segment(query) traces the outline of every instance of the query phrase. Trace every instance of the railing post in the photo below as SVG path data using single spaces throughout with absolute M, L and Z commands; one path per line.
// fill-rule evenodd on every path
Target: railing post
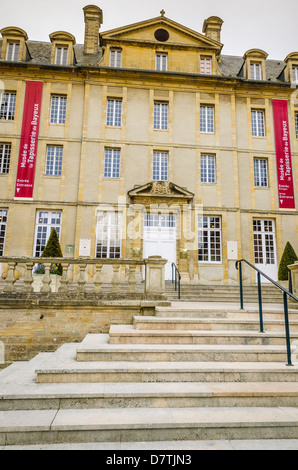
M 242 311 L 244 309 L 243 296 L 243 290 L 242 273 L 242 264 L 240 260 L 239 265 L 239 272 L 240 288 L 240 307 Z
M 263 322 L 262 301 L 261 286 L 261 277 L 260 272 L 257 272 L 258 286 L 258 290 L 259 308 L 260 328 L 260 332 L 263 333 L 264 333 Z
M 287 293 L 285 292 L 283 293 L 284 301 L 284 306 L 285 326 L 286 333 L 287 351 L 287 355 L 288 361 L 287 365 L 290 366 L 292 366 L 293 365 L 291 359 L 291 349 L 290 338 L 289 325 L 288 310 L 288 306 Z
M 180 301 L 181 293 L 181 276 L 179 272 L 178 277 L 179 275 L 178 280 L 179 278 L 178 287 L 178 298 Z

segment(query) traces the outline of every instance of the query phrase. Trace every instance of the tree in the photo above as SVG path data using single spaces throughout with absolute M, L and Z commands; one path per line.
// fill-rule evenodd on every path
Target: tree
M 292 246 L 289 242 L 287 242 L 281 259 L 278 274 L 278 279 L 282 281 L 287 281 L 288 279 L 288 270 L 287 266 L 292 264 L 296 261 L 298 260 L 297 254 L 296 253 Z
M 58 235 L 56 229 L 52 228 L 51 233 L 47 243 L 43 251 L 42 256 L 43 257 L 54 257 L 56 258 L 63 257 L 62 249 L 61 248 Z M 53 264 L 51 267 L 51 274 L 55 274 L 62 275 L 62 270 L 63 272 L 62 266 L 61 264 L 55 265 L 57 264 Z

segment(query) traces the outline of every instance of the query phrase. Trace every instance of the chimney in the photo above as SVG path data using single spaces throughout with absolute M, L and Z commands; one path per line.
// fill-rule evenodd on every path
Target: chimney
M 212 16 L 205 20 L 203 26 L 203 33 L 205 33 L 206 37 L 207 37 L 221 43 L 221 32 L 223 21 L 223 20 L 218 17 Z
M 84 14 L 85 27 L 84 50 L 84 54 L 97 54 L 99 47 L 99 30 L 101 25 L 103 21 L 103 15 L 102 10 L 98 7 L 94 5 L 89 5 L 83 8 Z

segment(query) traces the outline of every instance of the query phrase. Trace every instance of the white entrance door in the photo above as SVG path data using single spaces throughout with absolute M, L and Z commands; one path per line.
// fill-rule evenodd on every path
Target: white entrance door
M 275 228 L 274 220 L 254 219 L 253 222 L 254 251 L 255 263 L 256 267 L 266 274 L 275 281 L 277 281 L 278 275 L 277 263 L 276 258 L 276 251 Z M 263 282 L 269 282 L 266 278 L 262 277 L 261 280 Z
M 167 259 L 167 263 L 165 267 L 165 280 L 172 280 L 172 269 L 171 264 L 176 262 L 176 216 L 171 214 L 146 214 L 144 222 L 143 255 L 144 259 L 150 256 L 162 256 L 163 259 Z

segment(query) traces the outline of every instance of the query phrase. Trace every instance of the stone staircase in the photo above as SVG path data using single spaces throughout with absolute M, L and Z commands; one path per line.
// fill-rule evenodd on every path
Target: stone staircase
M 53 353 L 41 353 L 28 362 L 16 362 L 0 372 L 0 447 L 36 444 L 111 442 L 187 441 L 257 439 L 298 439 L 298 362 L 291 367 L 286 365 L 287 360 L 282 305 L 268 303 L 264 308 L 265 333 L 259 333 L 257 306 L 249 304 L 243 312 L 234 304 L 173 302 L 171 307 L 157 307 L 155 316 L 135 316 L 132 325 L 112 325 L 108 334 L 90 334 L 80 343 L 65 344 Z M 290 317 L 293 361 L 296 361 L 296 343 L 298 339 L 298 310 L 290 309 Z
M 239 286 L 231 285 L 194 285 L 181 283 L 181 300 L 195 302 L 234 302 L 240 305 L 240 293 Z M 283 294 L 281 290 L 277 289 L 274 285 L 262 283 L 262 299 L 263 303 L 283 303 Z M 257 285 L 244 285 L 243 288 L 245 302 L 253 303 L 254 302 L 258 302 L 258 290 Z M 178 299 L 178 293 L 175 289 L 175 284 L 170 281 L 166 281 L 166 290 L 167 296 L 170 301 L 174 301 Z

